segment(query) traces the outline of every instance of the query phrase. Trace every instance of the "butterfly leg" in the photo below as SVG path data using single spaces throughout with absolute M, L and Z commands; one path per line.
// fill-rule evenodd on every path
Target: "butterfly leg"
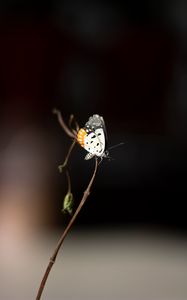
M 96 154 L 89 153 L 85 156 L 85 160 L 88 160 L 94 157 L 95 155 Z
M 98 164 L 99 166 L 102 161 L 103 161 L 103 157 L 100 157 L 100 161 L 98 157 L 98 161 L 99 160 Z

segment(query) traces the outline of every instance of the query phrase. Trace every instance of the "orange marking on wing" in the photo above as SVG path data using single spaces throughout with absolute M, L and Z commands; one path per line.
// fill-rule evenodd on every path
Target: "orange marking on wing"
M 82 128 L 78 131 L 77 136 L 77 140 L 79 144 L 80 144 L 83 148 L 85 143 L 84 142 L 86 134 L 87 135 L 86 131 Z

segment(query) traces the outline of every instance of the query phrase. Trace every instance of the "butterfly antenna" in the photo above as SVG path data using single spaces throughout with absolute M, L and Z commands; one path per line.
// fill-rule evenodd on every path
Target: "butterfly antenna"
M 117 147 L 121 146 L 125 144 L 124 142 L 117 144 L 108 148 L 108 150 L 110 150 Z

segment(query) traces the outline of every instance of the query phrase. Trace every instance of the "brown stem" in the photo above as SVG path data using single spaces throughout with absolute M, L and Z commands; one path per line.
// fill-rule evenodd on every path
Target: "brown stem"
M 76 140 L 74 139 L 70 147 L 69 148 L 69 149 L 63 164 L 58 166 L 59 171 L 62 172 L 65 167 L 66 167 L 71 153 L 76 143 Z
M 72 128 L 72 123 L 74 120 L 75 129 L 76 127 L 76 132 L 80 131 L 79 130 L 79 126 L 74 116 L 75 115 L 70 115 L 69 123 L 68 124 L 70 128 L 74 131 Z
M 61 126 L 67 135 L 72 138 L 76 139 L 76 132 L 70 130 L 65 123 L 61 115 L 61 112 L 55 108 L 53 109 L 53 113 L 57 115 L 57 118 Z
M 68 170 L 66 170 L 66 174 L 68 185 L 68 192 L 66 193 L 71 193 L 71 183 L 70 176 Z
M 36 298 L 36 300 L 40 300 L 43 291 L 48 277 L 51 270 L 56 260 L 56 258 L 61 247 L 65 238 L 66 237 L 74 222 L 81 209 L 84 204 L 90 193 L 90 190 L 92 186 L 93 182 L 95 178 L 98 167 L 98 161 L 99 160 L 95 159 L 95 166 L 93 174 L 88 185 L 78 206 L 74 214 L 70 220 L 68 224 L 58 242 L 53 254 L 52 255 L 50 259 L 47 267 L 40 285 Z

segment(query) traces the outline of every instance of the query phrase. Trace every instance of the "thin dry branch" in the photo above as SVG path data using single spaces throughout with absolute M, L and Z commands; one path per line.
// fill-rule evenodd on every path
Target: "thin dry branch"
M 54 108 L 53 111 L 53 113 L 57 115 L 57 118 L 62 128 L 68 136 L 74 139 L 76 139 L 76 131 L 72 130 L 69 129 L 65 123 L 62 117 L 61 113 L 58 109 Z
M 98 167 L 98 161 L 99 160 L 95 159 L 95 166 L 93 174 L 89 183 L 77 208 L 74 214 L 70 220 L 70 221 L 64 231 L 58 242 L 53 254 L 52 255 L 50 259 L 47 267 L 40 285 L 37 295 L 36 300 L 40 300 L 43 291 L 48 277 L 53 265 L 54 265 L 57 256 L 60 249 L 62 245 L 64 240 L 73 224 L 76 218 L 85 202 L 88 197 L 89 196 L 91 187 L 95 178 Z
M 45 271 L 41 282 L 37 293 L 36 300 L 40 300 L 50 272 L 56 260 L 59 251 L 64 241 L 64 240 L 75 221 L 80 211 L 88 197 L 97 172 L 99 163 L 98 162 L 97 158 L 95 158 L 95 165 L 93 174 L 86 189 L 83 194 L 83 196 L 75 212 L 69 222 L 67 226 L 61 236 L 51 257 Z M 62 128 L 68 136 L 74 139 L 74 140 L 70 147 L 64 163 L 61 167 L 65 167 L 66 166 L 69 159 L 70 154 L 76 142 L 76 131 L 72 131 L 68 128 L 63 119 L 59 110 L 54 109 L 52 113 L 57 114 L 57 116 L 58 120 Z
M 66 193 L 71 193 L 71 183 L 70 176 L 68 170 L 66 170 L 66 174 L 68 185 L 68 192 Z
M 59 165 L 58 168 L 61 173 L 65 167 L 66 167 L 69 160 L 70 155 L 76 143 L 76 140 L 73 140 L 72 144 L 70 146 L 67 154 L 63 164 Z

